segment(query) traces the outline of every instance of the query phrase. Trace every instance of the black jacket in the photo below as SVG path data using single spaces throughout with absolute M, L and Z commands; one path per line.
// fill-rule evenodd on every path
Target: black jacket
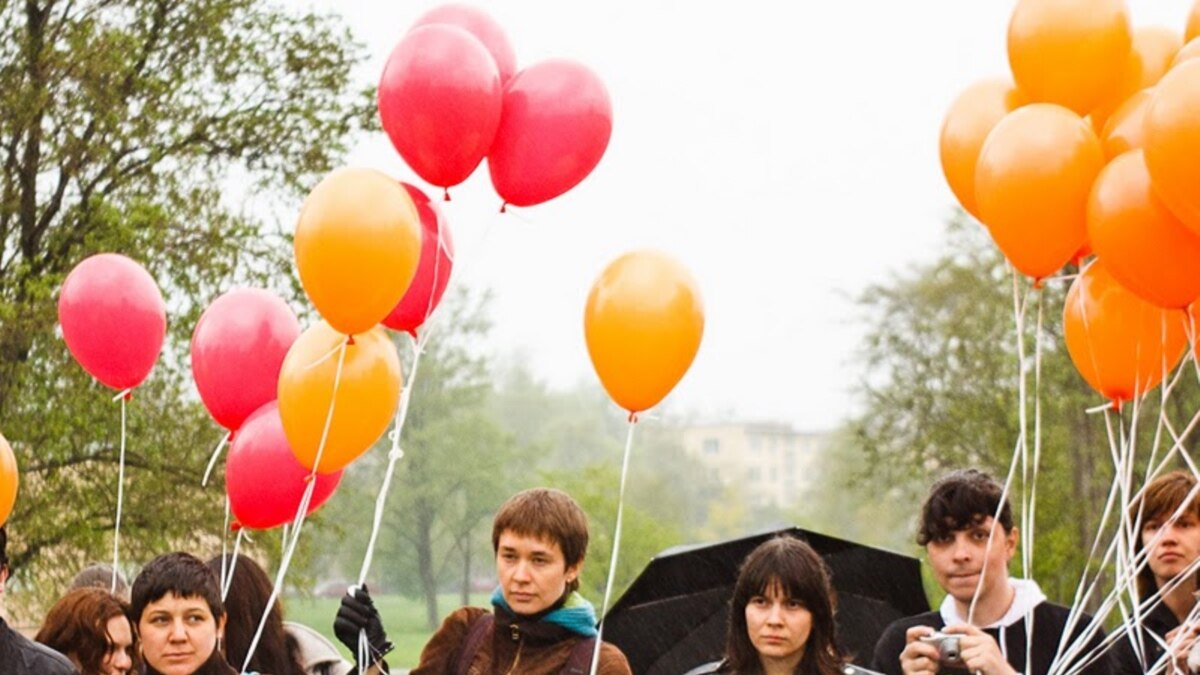
M 1026 638 L 1027 632 L 1024 618 L 1005 628 L 989 628 L 984 631 L 1003 645 L 1007 660 L 1014 670 L 1025 675 L 1046 675 L 1057 651 L 1060 639 L 1065 629 L 1069 613 L 1068 608 L 1048 602 L 1041 602 L 1033 610 L 1032 668 L 1027 668 L 1025 661 L 1027 651 Z M 927 626 L 939 630 L 946 626 L 939 611 L 898 619 L 887 627 L 877 644 L 871 668 L 887 675 L 901 675 L 900 655 L 906 645 L 906 630 L 915 626 Z M 1085 675 L 1107 675 L 1112 672 L 1106 652 L 1081 671 Z M 1099 629 L 1081 653 L 1091 653 L 1103 641 L 1104 633 Z M 1080 635 L 1093 619 L 1086 615 L 1077 623 L 1073 637 Z M 945 672 L 961 675 L 963 671 L 946 670 Z
M 1152 666 L 1163 655 L 1164 649 L 1151 633 L 1165 640 L 1166 634 L 1181 624 L 1172 611 L 1164 604 L 1160 603 L 1155 609 L 1140 617 L 1141 621 L 1142 644 L 1145 651 L 1144 655 L 1148 666 Z M 1111 651 L 1112 657 L 1113 672 L 1118 675 L 1142 675 L 1148 671 L 1149 667 L 1144 667 L 1139 659 L 1132 643 L 1132 635 L 1126 634 L 1116 641 Z
M 66 657 L 48 647 L 32 641 L 19 634 L 0 619 L 0 673 L 7 675 L 77 675 L 78 671 Z

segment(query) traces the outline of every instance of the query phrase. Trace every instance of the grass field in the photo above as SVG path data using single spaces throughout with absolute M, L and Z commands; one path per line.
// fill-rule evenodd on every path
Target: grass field
M 432 634 L 426 623 L 424 601 L 395 595 L 387 595 L 374 598 L 389 638 L 395 643 L 396 649 L 388 658 L 388 663 L 395 668 L 411 668 L 417 664 L 422 647 Z M 340 648 L 347 659 L 351 659 L 350 653 L 337 640 L 333 633 L 332 626 L 340 600 L 336 598 L 313 598 L 295 597 L 285 599 L 284 611 L 286 619 L 312 627 L 326 636 Z M 444 594 L 439 597 L 439 611 L 442 617 L 460 606 L 460 596 L 456 594 Z M 471 605 L 489 607 L 488 594 L 472 596 Z

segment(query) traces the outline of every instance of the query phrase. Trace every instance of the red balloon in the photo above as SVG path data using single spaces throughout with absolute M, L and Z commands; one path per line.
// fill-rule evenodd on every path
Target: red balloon
M 506 88 L 503 99 L 503 116 L 492 147 L 488 154 L 488 164 L 492 182 L 497 192 L 506 203 L 522 207 L 544 202 L 564 193 L 582 181 L 598 164 L 608 145 L 612 128 L 612 108 L 608 92 L 599 78 L 582 64 L 566 60 L 557 59 L 540 62 L 518 72 Z
M 292 521 L 302 500 L 311 472 L 300 464 L 292 452 L 284 433 L 277 402 L 271 401 L 254 412 L 235 435 L 226 460 L 226 489 L 232 512 L 239 526 L 255 529 L 268 529 Z M 311 514 L 332 495 L 341 479 L 342 470 L 331 473 L 315 475 L 316 484 L 306 513 Z
M 253 412 L 276 398 L 279 373 L 287 351 L 300 334 L 300 323 L 285 301 L 267 290 L 247 288 L 231 291 L 219 297 L 205 310 L 195 328 L 190 347 L 192 373 L 203 403 L 217 422 L 231 431 L 238 429 Z
M 444 24 L 417 27 L 403 38 L 390 55 L 378 88 L 378 106 L 382 125 L 399 154 L 420 177 L 433 185 L 448 187 L 463 182 L 480 163 L 492 144 L 501 117 L 502 87 L 496 63 L 482 43 L 464 29 Z
M 118 391 L 135 387 L 141 383 L 152 370 L 164 341 L 166 326 L 165 304 L 153 278 L 136 262 L 120 254 L 104 253 L 91 256 L 77 265 L 63 282 L 58 305 L 58 315 L 65 341 L 70 352 L 85 370 L 102 383 Z
M 516 60 L 515 51 L 502 28 L 490 15 L 478 8 L 461 4 L 447 4 L 433 9 L 421 16 L 414 24 L 413 29 L 425 25 L 444 24 L 456 26 L 469 32 L 481 42 L 492 56 L 497 66 L 502 86 L 506 85 L 516 71 Z
M 391 329 L 405 331 L 415 336 L 417 329 L 427 320 L 439 303 L 448 284 L 453 265 L 454 251 L 449 228 L 440 210 L 422 191 L 406 183 L 402 183 L 416 206 L 420 217 L 422 229 L 422 246 L 420 258 L 414 277 L 404 296 L 382 323 Z

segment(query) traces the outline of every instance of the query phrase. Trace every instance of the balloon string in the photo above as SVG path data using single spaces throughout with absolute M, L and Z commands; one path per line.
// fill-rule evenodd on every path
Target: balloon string
M 622 465 L 618 498 L 616 521 L 613 540 L 613 547 L 600 617 L 601 619 L 592 656 L 590 675 L 596 675 L 602 643 L 603 629 L 603 620 L 606 615 L 616 572 L 622 530 L 623 508 L 629 462 L 633 441 L 636 420 L 631 420 L 629 424 Z
M 206 487 L 209 481 L 212 472 L 222 451 L 226 445 L 232 438 L 233 431 L 223 435 L 220 441 L 212 453 L 202 480 L 202 487 Z
M 400 447 L 401 434 L 405 424 L 412 392 L 416 382 L 420 360 L 429 336 L 428 331 L 416 340 L 409 339 L 413 349 L 413 360 L 410 375 L 401 393 L 400 403 L 393 429 L 390 434 L 391 446 L 389 461 L 381 488 L 377 496 L 374 513 L 373 525 L 359 575 L 357 585 L 362 586 L 365 582 L 370 569 L 388 495 L 396 464 L 404 454 Z
M 221 556 L 221 571 L 222 579 L 224 579 L 226 574 L 226 563 L 227 565 L 226 555 L 228 551 L 228 536 L 231 508 L 230 499 L 226 493 L 225 502 L 225 507 L 224 524 L 221 533 L 222 547 Z
M 115 397 L 120 400 L 121 412 L 120 443 L 119 466 L 117 500 L 113 542 L 113 553 L 112 576 L 110 590 L 114 595 L 117 591 L 119 556 L 120 527 L 122 516 L 125 457 L 127 432 L 127 403 L 131 390 L 127 389 Z
M 313 466 L 309 475 L 305 491 L 296 512 L 290 539 L 283 553 L 271 593 L 266 603 L 254 636 L 248 648 L 241 672 L 247 672 L 252 658 L 263 633 L 271 609 L 277 600 L 299 540 L 316 484 L 317 468 L 320 464 L 334 416 L 335 406 L 346 355 L 348 339 L 339 346 L 339 356 L 335 373 L 329 407 Z
M 229 562 L 228 569 L 226 569 L 224 558 L 222 566 L 222 577 L 221 596 L 223 602 L 226 599 L 233 580 L 234 574 L 237 564 L 242 540 L 245 538 L 245 527 L 238 530 L 232 554 Z

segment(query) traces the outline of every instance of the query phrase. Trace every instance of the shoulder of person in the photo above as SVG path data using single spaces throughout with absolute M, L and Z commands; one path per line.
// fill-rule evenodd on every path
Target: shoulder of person
M 627 658 L 617 646 L 608 642 L 603 642 L 601 646 L 599 666 L 597 672 L 603 675 L 629 675 L 631 671 Z
M 11 645 L 15 648 L 28 672 L 53 675 L 73 675 L 78 672 L 69 659 L 57 651 L 27 638 L 11 629 L 6 629 L 10 632 Z
M 462 607 L 449 614 L 438 629 L 426 643 L 421 652 L 418 665 L 414 672 L 419 673 L 434 673 L 451 672 L 460 649 L 464 647 L 472 625 L 481 617 L 490 612 L 482 608 L 474 607 Z

